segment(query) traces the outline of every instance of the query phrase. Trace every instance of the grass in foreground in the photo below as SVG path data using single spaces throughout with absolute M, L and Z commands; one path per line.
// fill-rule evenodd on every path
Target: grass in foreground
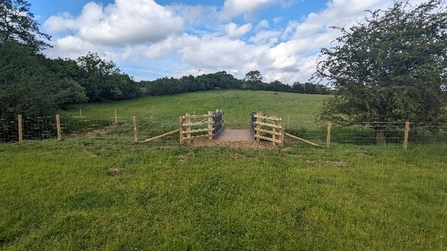
M 200 147 L 136 145 L 120 139 L 98 138 L 67 140 L 61 142 L 45 141 L 0 145 L 0 170 L 0 247 L 4 250 L 77 250 L 81 249 L 102 250 L 137 250 L 141 249 L 168 250 L 310 250 L 445 250 L 447 246 L 447 173 L 446 145 L 415 146 L 406 151 L 399 148 L 387 147 L 336 145 L 331 149 L 317 149 L 288 142 L 289 147 L 275 150 L 236 149 L 224 147 Z

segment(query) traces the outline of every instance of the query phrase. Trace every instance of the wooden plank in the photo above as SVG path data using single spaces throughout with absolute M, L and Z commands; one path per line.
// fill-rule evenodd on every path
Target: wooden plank
M 267 116 L 256 114 L 255 113 L 254 117 L 257 118 L 269 120 L 280 121 L 283 119 L 281 118 L 279 118 L 275 116 Z
M 269 137 L 263 136 L 259 136 L 259 138 L 264 140 L 276 143 L 283 143 L 279 140 L 275 139 Z
M 183 131 L 184 134 L 188 134 L 200 132 L 208 132 L 208 128 L 204 128 L 202 129 L 197 129 L 187 130 Z
M 259 129 L 260 131 L 261 132 L 270 134 L 278 136 L 281 136 L 281 133 L 280 132 L 272 131 L 264 129 Z
M 176 129 L 176 130 L 169 132 L 153 137 L 140 142 L 140 143 L 144 143 L 152 141 L 160 138 L 174 134 L 179 132 L 179 129 Z
M 296 136 L 292 135 L 288 133 L 284 133 L 284 135 L 289 137 L 303 142 L 314 146 L 321 147 L 321 146 L 317 144 L 312 142 Z
M 197 122 L 185 123 L 183 125 L 184 127 L 195 126 L 200 126 L 209 124 L 213 124 L 212 120 L 211 123 L 207 121 L 199 121 L 201 122 Z
M 279 129 L 282 127 L 279 125 L 277 125 L 269 123 L 259 122 L 255 122 L 256 125 L 264 126 L 274 128 Z

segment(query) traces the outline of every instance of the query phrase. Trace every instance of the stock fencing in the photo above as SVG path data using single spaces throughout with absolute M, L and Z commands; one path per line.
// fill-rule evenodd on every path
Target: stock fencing
M 179 128 L 178 118 L 156 118 L 139 116 L 137 126 L 133 117 L 120 117 L 100 118 L 88 117 L 81 114 L 78 116 L 62 116 L 58 122 L 56 116 L 35 118 L 29 118 L 25 117 L 6 120 L 0 118 L 0 142 L 19 142 L 25 140 L 55 139 L 81 137 L 119 137 L 132 141 L 136 136 L 142 138 L 150 138 Z M 406 140 L 409 144 L 447 144 L 447 124 L 439 124 L 416 122 L 410 122 L 407 129 L 405 122 L 370 122 L 355 126 L 343 127 L 332 125 L 309 126 L 297 128 L 287 128 L 286 133 L 329 147 L 331 143 L 342 144 L 367 145 L 376 145 L 379 141 L 378 136 L 382 135 L 384 140 L 381 144 L 392 145 L 404 145 Z M 174 144 L 178 143 L 178 136 L 173 136 L 162 141 Z M 134 135 L 137 127 L 138 135 Z
M 402 122 L 366 122 L 359 125 L 342 127 L 328 123 L 328 125 L 311 127 L 291 128 L 286 131 L 292 134 L 320 144 L 325 144 L 328 148 L 331 143 L 343 144 L 366 145 L 401 145 L 405 148 L 410 144 L 442 144 L 447 143 L 447 124 L 437 124 Z

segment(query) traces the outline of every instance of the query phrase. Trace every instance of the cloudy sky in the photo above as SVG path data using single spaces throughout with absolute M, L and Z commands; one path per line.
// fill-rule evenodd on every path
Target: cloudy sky
M 290 85 L 297 81 L 306 82 L 314 71 L 319 51 L 323 47 L 329 47 L 332 40 L 341 34 L 328 26 L 348 27 L 363 19 L 366 10 L 384 9 L 392 5 L 394 0 L 212 0 L 87 0 L 28 0 L 32 5 L 31 11 L 41 26 L 41 31 L 52 36 L 51 44 L 55 47 L 44 52 L 50 57 L 75 58 L 93 51 L 106 60 L 115 62 L 123 71 L 138 80 L 152 80 L 163 77 L 177 77 L 225 71 L 240 79 L 248 72 L 254 70 L 260 71 L 266 82 L 278 80 Z M 416 0 L 410 2 L 421 2 Z

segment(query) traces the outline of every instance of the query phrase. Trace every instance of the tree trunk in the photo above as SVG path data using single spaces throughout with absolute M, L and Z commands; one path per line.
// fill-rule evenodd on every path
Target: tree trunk
M 383 128 L 378 128 L 380 129 L 376 129 L 376 144 L 379 145 L 384 145 L 386 144 L 386 140 L 385 131 Z

